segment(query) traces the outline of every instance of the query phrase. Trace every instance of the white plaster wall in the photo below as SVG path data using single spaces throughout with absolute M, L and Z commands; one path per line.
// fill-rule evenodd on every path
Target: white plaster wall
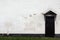
M 13 33 L 33 33 L 44 34 L 45 32 L 45 27 L 44 18 L 43 14 L 47 12 L 48 10 L 52 10 L 53 12 L 57 13 L 57 17 L 56 21 L 55 25 L 56 23 L 55 30 L 56 28 L 55 33 L 60 34 L 60 21 L 59 23 L 60 19 L 60 0 L 0 0 L 0 33 L 8 33 L 6 34 Z

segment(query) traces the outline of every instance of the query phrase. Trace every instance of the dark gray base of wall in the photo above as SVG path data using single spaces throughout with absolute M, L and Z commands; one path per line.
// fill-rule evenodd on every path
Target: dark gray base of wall
M 17 36 L 28 37 L 44 37 L 46 35 L 44 34 L 8 34 L 10 35 L 4 34 L 0 34 L 0 36 Z
M 8 34 L 10 35 L 4 34 L 0 34 L 0 36 L 17 36 L 28 37 L 45 37 L 45 34 Z M 60 37 L 60 34 L 55 34 L 54 38 L 55 37 Z
M 60 39 L 60 34 L 55 34 L 55 37 L 59 37 Z

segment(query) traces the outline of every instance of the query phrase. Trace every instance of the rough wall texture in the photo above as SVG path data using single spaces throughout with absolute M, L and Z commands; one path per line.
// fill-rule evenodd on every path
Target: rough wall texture
M 59 23 L 60 19 L 60 0 L 0 0 L 0 33 L 8 33 L 6 34 L 13 33 L 31 33 L 44 34 L 45 32 L 45 27 L 44 18 L 43 14 L 50 10 L 51 10 L 57 14 L 56 22 L 55 25 L 56 23 L 55 30 L 56 28 L 55 32 L 56 31 L 55 33 L 60 34 L 60 21 Z

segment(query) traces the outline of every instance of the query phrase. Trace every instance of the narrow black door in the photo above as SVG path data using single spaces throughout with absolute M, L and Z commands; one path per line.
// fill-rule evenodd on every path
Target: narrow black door
M 51 11 L 48 11 L 45 15 L 44 13 L 45 23 L 45 37 L 54 37 L 55 33 L 55 19 L 57 14 Z
M 55 19 L 54 21 L 54 16 L 49 16 L 47 17 L 46 15 L 45 24 L 45 33 L 46 37 L 53 37 L 55 34 L 55 21 L 54 23 Z

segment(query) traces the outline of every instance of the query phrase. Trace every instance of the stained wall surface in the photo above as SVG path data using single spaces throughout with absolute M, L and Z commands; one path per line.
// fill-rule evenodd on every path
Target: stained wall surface
M 56 34 L 60 34 L 60 0 L 0 0 L 0 33 L 8 33 L 6 34 L 13 33 L 23 33 L 23 34 L 27 33 L 32 34 L 30 33 L 35 34 L 45 34 L 45 26 L 44 15 L 43 14 L 50 10 L 51 10 L 57 14 L 56 20 L 55 23 L 55 32 Z

